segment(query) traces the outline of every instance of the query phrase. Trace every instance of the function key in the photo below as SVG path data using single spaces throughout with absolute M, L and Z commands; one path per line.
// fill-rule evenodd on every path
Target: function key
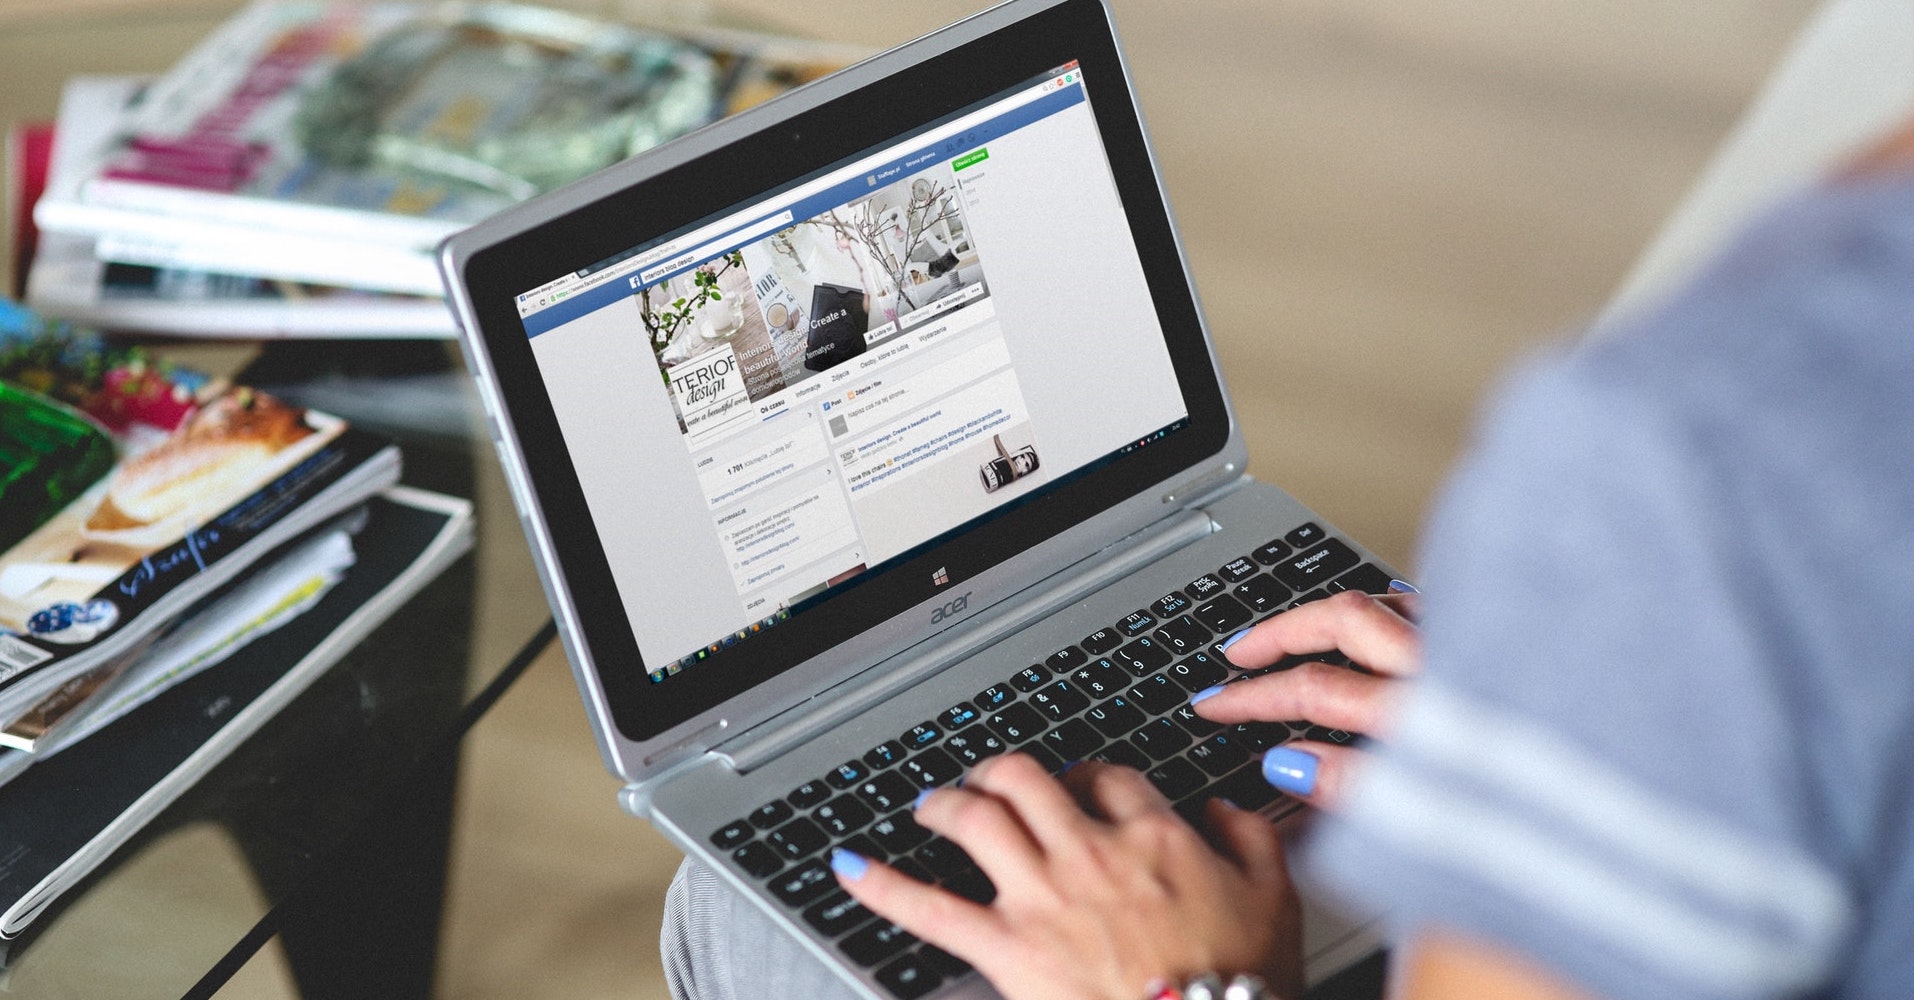
M 884 742 L 866 753 L 863 759 L 873 770 L 881 770 L 897 763 L 909 753 L 901 742 L 892 740 Z
M 1015 689 L 1006 684 L 992 686 L 986 689 L 977 696 L 976 701 L 980 709 L 985 712 L 993 712 L 1015 700 L 1016 696 Z
M 1325 588 L 1331 593 L 1353 590 L 1371 594 L 1388 594 L 1392 577 L 1372 564 L 1364 563 L 1339 577 Z
M 1259 568 L 1255 561 L 1248 557 L 1239 557 L 1222 567 L 1217 574 L 1230 583 L 1238 583 L 1259 572 Z
M 745 820 L 740 819 L 732 822 L 721 828 L 710 837 L 711 843 L 719 849 L 730 849 L 750 840 L 755 834 L 750 824 Z
M 1152 604 L 1149 609 L 1160 619 L 1169 619 L 1177 617 L 1192 606 L 1192 600 L 1180 593 L 1172 592 Z
M 1281 561 L 1293 551 L 1293 547 L 1280 540 L 1273 540 L 1252 551 L 1251 556 L 1255 561 L 1266 566 L 1273 565 Z
M 1157 624 L 1156 619 L 1145 610 L 1139 610 L 1127 616 L 1115 626 L 1117 631 L 1126 638 L 1133 638 L 1148 631 Z
M 1361 561 L 1359 556 L 1340 540 L 1332 538 L 1313 548 L 1290 556 L 1272 570 L 1278 578 L 1293 589 L 1303 590 L 1322 584 L 1356 565 Z
M 822 780 L 814 780 L 801 785 L 787 796 L 787 802 L 800 809 L 807 809 L 822 802 L 830 797 L 832 791 Z
M 1323 540 L 1325 536 L 1323 529 L 1314 522 L 1308 522 L 1287 533 L 1283 538 L 1288 544 L 1298 549 L 1306 548 Z
M 774 874 L 782 868 L 784 863 L 772 848 L 762 842 L 754 841 L 741 846 L 732 852 L 731 857 L 734 863 L 748 874 L 757 878 L 764 878 Z
M 781 800 L 775 800 L 765 804 L 752 812 L 748 818 L 753 825 L 760 829 L 767 829 L 789 819 L 794 813 L 792 806 Z
M 869 777 L 870 771 L 861 761 L 851 760 L 840 765 L 827 775 L 825 780 L 834 788 L 842 790 L 848 789 Z
M 1102 628 L 1083 638 L 1081 645 L 1090 653 L 1094 655 L 1100 655 L 1121 644 L 1124 640 L 1122 635 L 1114 628 Z
M 966 702 L 960 702 L 940 715 L 936 721 L 947 731 L 954 731 L 962 728 L 981 718 L 979 710 Z
M 1206 601 L 1224 592 L 1226 585 L 1216 575 L 1206 574 L 1187 584 L 1185 590 L 1195 601 L 1200 602 Z
M 1051 674 L 1043 666 L 1034 665 L 1026 668 L 1010 679 L 1011 686 L 1026 694 L 1039 688 L 1050 680 Z
M 1069 646 L 1057 651 L 1046 659 L 1045 666 L 1055 673 L 1063 673 L 1077 668 L 1084 664 L 1088 658 L 1084 651 L 1074 646 Z
M 901 737 L 903 744 L 909 749 L 915 751 L 931 745 L 941 739 L 943 731 L 937 724 L 927 721 L 916 726 Z

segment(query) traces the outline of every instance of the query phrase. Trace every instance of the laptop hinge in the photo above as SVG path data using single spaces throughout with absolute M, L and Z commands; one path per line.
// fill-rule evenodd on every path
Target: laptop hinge
M 1016 632 L 1212 533 L 1217 527 L 1204 511 L 1185 509 L 1005 599 L 971 621 L 883 661 L 712 748 L 745 773 L 911 687 Z

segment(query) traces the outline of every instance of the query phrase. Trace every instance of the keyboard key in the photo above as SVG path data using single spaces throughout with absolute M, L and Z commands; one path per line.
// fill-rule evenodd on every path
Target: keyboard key
M 1149 769 L 1152 763 L 1150 758 L 1128 741 L 1118 740 L 1101 749 L 1089 758 L 1142 771 Z
M 940 878 L 951 877 L 975 867 L 971 858 L 957 845 L 944 837 L 935 837 L 915 850 L 912 856 L 931 872 Z
M 1167 712 L 1186 701 L 1187 695 L 1166 674 L 1158 673 L 1147 678 L 1130 689 L 1129 694 L 1136 704 L 1152 717 Z
M 1184 591 L 1196 602 L 1200 603 L 1211 599 L 1225 592 L 1226 586 L 1223 581 L 1213 574 L 1206 574 L 1187 584 Z
M 1230 727 L 1231 736 L 1248 752 L 1257 753 L 1286 740 L 1288 736 L 1288 727 L 1281 723 L 1250 722 L 1238 724 Z
M 933 747 L 923 751 L 906 761 L 901 771 L 921 788 L 935 787 L 952 781 L 961 775 L 963 768 L 941 748 Z
M 753 811 L 748 817 L 752 825 L 760 829 L 769 829 L 787 820 L 794 815 L 794 810 L 789 804 L 781 800 L 773 800 Z
M 833 839 L 840 839 L 868 824 L 874 817 L 873 809 L 852 795 L 843 795 L 820 807 L 812 813 L 813 820 Z
M 905 954 L 879 970 L 876 977 L 880 984 L 899 1000 L 917 1000 L 941 986 L 942 979 L 937 973 L 929 968 L 915 955 Z
M 1391 576 L 1372 564 L 1364 563 L 1339 577 L 1325 588 L 1332 594 L 1347 590 L 1351 590 L 1371 594 L 1385 594 L 1389 592 Z
M 1067 762 L 1043 746 L 1041 741 L 1035 741 L 1018 748 L 1018 752 L 1028 755 L 1048 772 L 1053 775 L 1058 774 L 1063 770 Z
M 922 883 L 928 884 L 936 882 L 935 877 L 917 861 L 909 857 L 899 857 L 888 862 L 893 869 L 906 876 Z
M 711 843 L 719 849 L 730 849 L 751 839 L 755 834 L 751 825 L 745 820 L 737 820 L 721 828 L 710 837 Z
M 790 804 L 799 809 L 808 809 L 828 799 L 833 791 L 820 779 L 802 784 L 785 798 Z
M 1111 658 L 1134 677 L 1142 677 L 1170 663 L 1175 657 L 1167 646 L 1153 637 L 1147 636 L 1138 639 L 1111 654 Z
M 1244 763 L 1249 758 L 1249 751 L 1238 745 L 1229 732 L 1222 732 L 1210 737 L 1190 750 L 1187 758 L 1212 777 L 1224 775 Z
M 1309 603 L 1325 599 L 1329 596 L 1328 590 L 1322 588 L 1318 588 L 1302 595 L 1297 598 L 1288 605 L 1289 609 L 1297 608 Z
M 866 753 L 862 759 L 872 770 L 881 770 L 894 765 L 908 755 L 908 751 L 900 741 L 891 740 L 879 745 Z
M 825 777 L 826 782 L 836 789 L 846 790 L 869 778 L 870 770 L 862 762 L 853 760 L 840 765 Z
M 1338 745 L 1348 745 L 1358 742 L 1362 737 L 1356 734 L 1337 729 L 1333 729 L 1320 726 L 1310 726 L 1304 734 L 1303 738 L 1312 741 L 1330 743 Z
M 1089 698 L 1075 687 L 1071 680 L 1060 680 L 1032 694 L 1026 705 L 1033 706 L 1053 723 L 1069 718 L 1089 705 Z
M 1147 720 L 1144 712 L 1125 697 L 1119 695 L 1091 708 L 1083 717 L 1107 739 L 1119 738 L 1140 726 Z
M 826 846 L 830 839 L 819 827 L 808 819 L 800 817 L 770 833 L 769 842 L 788 860 L 801 860 Z
M 1197 715 L 1192 706 L 1186 704 L 1172 711 L 1169 718 L 1197 738 L 1205 738 L 1221 730 L 1222 725 Z
M 880 920 L 845 938 L 839 945 L 840 950 L 855 963 L 862 967 L 872 966 L 916 943 L 917 939 L 898 925 L 884 920 Z
M 1057 651 L 1047 658 L 1044 665 L 1054 674 L 1060 674 L 1067 673 L 1081 666 L 1088 661 L 1089 657 L 1079 648 L 1071 646 Z
M 1261 571 L 1255 561 L 1248 557 L 1240 557 L 1227 564 L 1219 570 L 1217 575 L 1229 583 L 1239 583 Z
M 903 808 L 917 800 L 917 785 L 911 784 L 911 780 L 892 770 L 887 770 L 864 784 L 857 785 L 857 799 L 863 799 L 863 804 L 882 812 L 889 812 L 895 808 Z
M 906 748 L 913 751 L 918 750 L 933 744 L 942 738 L 943 732 L 942 728 L 933 722 L 924 722 L 914 727 L 901 737 L 901 741 Z
M 959 978 L 973 971 L 971 966 L 960 959 L 932 945 L 925 944 L 918 951 L 921 960 L 927 965 L 947 979 Z
M 1281 581 L 1294 590 L 1304 590 L 1321 585 L 1360 563 L 1360 557 L 1339 539 L 1331 538 L 1314 547 L 1292 555 L 1273 567 L 1272 571 Z
M 931 834 L 915 821 L 908 809 L 880 820 L 871 826 L 868 834 L 889 856 L 903 855 L 928 840 Z
M 1168 718 L 1153 720 L 1131 735 L 1128 741 L 1153 761 L 1162 761 L 1174 756 L 1190 745 L 1192 736 L 1183 728 Z
M 1192 606 L 1191 600 L 1181 593 L 1173 592 L 1151 604 L 1149 611 L 1156 615 L 1160 620 L 1168 620 L 1181 615 Z
M 1308 547 L 1322 541 L 1325 536 L 1323 529 L 1313 522 L 1307 522 L 1284 535 L 1284 541 L 1288 544 L 1299 549 Z
M 977 706 L 982 713 L 987 714 L 995 711 L 1015 701 L 1017 696 L 1016 690 L 1006 683 L 992 686 L 979 693 L 975 700 Z
M 1292 547 L 1280 540 L 1273 540 L 1252 551 L 1251 556 L 1256 562 L 1266 566 L 1270 566 L 1280 562 L 1293 551 Z
M 814 859 L 774 879 L 770 884 L 773 895 L 788 906 L 795 907 L 802 906 L 823 895 L 837 886 L 830 868 L 824 861 Z
M 1214 633 L 1190 616 L 1186 615 L 1165 623 L 1153 636 L 1174 656 L 1186 655 L 1201 649 L 1207 644 Z
M 1107 658 L 1099 659 L 1076 671 L 1072 676 L 1079 689 L 1094 701 L 1114 695 L 1130 682 L 1130 677 L 1119 670 L 1115 663 Z
M 976 726 L 948 738 L 943 746 L 944 750 L 952 755 L 962 767 L 967 769 L 975 766 L 987 758 L 1007 751 L 1008 747 L 1002 740 L 983 726 Z
M 1051 676 L 1050 672 L 1041 666 L 1032 665 L 1011 678 L 1010 682 L 1013 687 L 1026 694 L 1041 687 L 1050 680 Z
M 784 862 L 770 846 L 760 841 L 753 841 L 736 848 L 731 854 L 732 861 L 741 869 L 753 877 L 764 878 L 774 874 L 784 867 Z
M 1159 764 L 1147 772 L 1147 777 L 1167 798 L 1173 801 L 1183 798 L 1201 787 L 1206 781 L 1205 775 L 1196 766 L 1181 758 L 1173 758 Z
M 1081 760 L 1104 744 L 1105 740 L 1085 719 L 1073 719 L 1046 732 L 1042 738 L 1042 744 L 1066 762 Z
M 1081 646 L 1092 655 L 1100 655 L 1115 648 L 1123 642 L 1123 636 L 1114 628 L 1099 629 L 1083 639 Z
M 993 884 L 981 870 L 970 870 L 941 881 L 943 888 L 961 897 L 983 905 L 988 905 L 996 896 L 996 890 Z
M 1194 618 L 1218 634 L 1233 632 L 1250 622 L 1254 617 L 1250 609 L 1231 595 L 1225 594 L 1196 609 Z
M 1143 634 L 1156 626 L 1157 620 L 1145 610 L 1139 610 L 1127 616 L 1115 626 L 1117 631 L 1125 638 L 1133 638 Z
M 955 732 L 979 720 L 982 716 L 978 709 L 966 702 L 960 702 L 940 715 L 936 721 L 947 732 Z
M 802 915 L 804 920 L 827 937 L 834 937 L 860 926 L 872 917 L 871 912 L 841 890 L 827 896 L 807 908 Z
M 1164 672 L 1188 693 L 1193 694 L 1223 681 L 1228 675 L 1228 669 L 1214 656 L 1205 651 L 1186 658 Z
M 1244 809 L 1259 810 L 1284 796 L 1263 778 L 1259 761 L 1253 761 L 1250 765 L 1223 779 L 1210 791 L 1215 795 L 1226 799 Z
M 871 859 L 883 860 L 890 854 L 866 833 L 859 833 L 846 838 L 835 846 Z
M 1279 610 L 1292 591 L 1269 575 L 1258 575 L 1244 582 L 1233 592 L 1233 596 L 1242 601 L 1255 615 L 1260 616 L 1271 614 Z
M 992 715 L 985 723 L 988 729 L 1009 745 L 1015 745 L 1035 737 L 1046 727 L 1041 715 L 1027 703 L 1018 703 Z

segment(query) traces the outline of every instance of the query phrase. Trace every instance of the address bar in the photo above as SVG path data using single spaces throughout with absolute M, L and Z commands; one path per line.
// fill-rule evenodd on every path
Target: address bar
M 794 220 L 793 213 L 788 209 L 779 214 L 762 220 L 750 226 L 735 231 L 640 273 L 639 283 L 648 284 L 658 277 L 705 259 L 722 250 L 742 242 L 746 242 L 791 225 Z

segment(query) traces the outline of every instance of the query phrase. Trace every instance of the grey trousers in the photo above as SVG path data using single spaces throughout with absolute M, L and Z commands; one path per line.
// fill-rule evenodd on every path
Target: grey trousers
M 688 858 L 680 867 L 667 893 L 660 945 L 665 973 L 672 995 L 679 1000 L 852 1000 L 855 996 L 839 978 L 757 908 L 706 867 Z

